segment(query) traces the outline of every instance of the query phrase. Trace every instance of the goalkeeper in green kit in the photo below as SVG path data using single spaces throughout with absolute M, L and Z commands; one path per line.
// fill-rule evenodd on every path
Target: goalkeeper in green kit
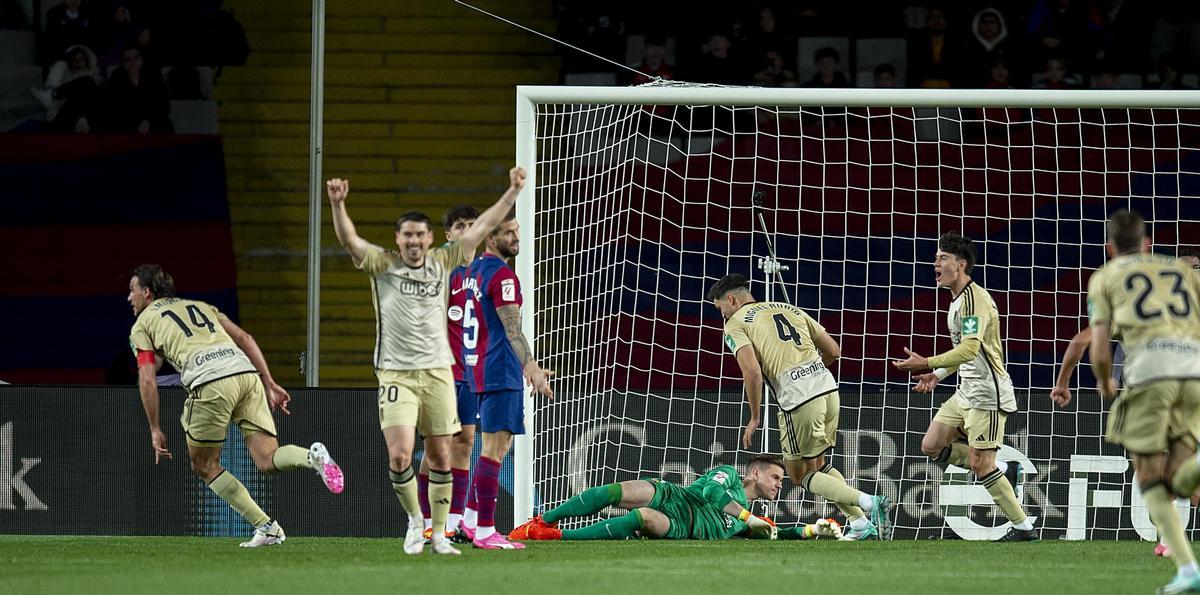
M 731 464 L 715 467 L 686 487 L 659 480 L 633 480 L 596 487 L 583 491 L 557 507 L 519 526 L 510 533 L 509 540 L 619 540 L 633 538 L 720 540 L 741 537 L 760 539 L 810 539 L 818 537 L 840 538 L 841 529 L 832 519 L 820 519 L 816 523 L 778 531 L 773 521 L 751 514 L 748 502 L 759 499 L 776 500 L 782 485 L 785 470 L 781 458 L 770 455 L 755 455 L 747 464 L 744 479 Z M 593 515 L 610 506 L 628 510 L 627 514 L 576 529 L 562 530 L 557 527 L 558 521 L 568 517 Z

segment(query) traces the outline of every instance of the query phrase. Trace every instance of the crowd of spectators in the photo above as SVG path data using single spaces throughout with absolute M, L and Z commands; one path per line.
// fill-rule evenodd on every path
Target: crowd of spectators
M 174 129 L 169 116 L 171 100 L 208 100 L 215 66 L 244 64 L 250 50 L 244 32 L 228 11 L 222 9 L 223 0 L 68 0 L 41 2 L 46 8 L 40 20 L 28 18 L 15 0 L 0 0 L 0 29 L 35 30 L 40 64 L 44 73 L 44 82 L 29 91 L 44 110 L 44 116 L 25 123 L 23 129 L 65 132 L 167 133 Z
M 899 86 L 926 88 L 1190 88 L 1186 81 L 1200 69 L 1200 12 L 1185 3 L 1148 2 L 1134 3 L 1121 0 L 1005 0 L 923 4 L 869 0 L 853 0 L 841 3 L 804 1 L 744 4 L 710 1 L 642 3 L 620 0 L 601 4 L 555 0 L 562 39 L 642 71 L 642 76 L 619 75 L 621 83 L 642 83 L 654 78 L 716 84 L 796 87 Z M 798 40 L 831 37 L 854 39 L 887 38 L 902 40 L 901 51 L 876 64 L 862 64 L 862 57 L 834 47 L 818 47 L 806 54 L 798 51 Z M 565 73 L 610 70 L 598 61 L 564 49 Z M 630 36 L 645 40 L 641 54 L 630 55 Z M 798 77 L 801 70 L 816 74 Z

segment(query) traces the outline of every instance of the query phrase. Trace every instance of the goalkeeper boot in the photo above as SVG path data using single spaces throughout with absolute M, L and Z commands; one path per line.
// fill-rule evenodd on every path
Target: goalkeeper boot
M 250 540 L 240 543 L 240 547 L 254 548 L 281 544 L 286 540 L 286 535 L 277 521 L 270 521 L 256 529 Z
M 884 539 L 889 533 L 889 522 L 888 513 L 892 505 L 891 501 L 888 497 L 880 495 L 875 495 L 871 497 L 872 499 L 872 508 L 870 512 L 870 521 L 875 527 L 878 539 Z
M 1154 555 L 1157 557 L 1170 557 L 1170 553 L 1169 549 L 1166 545 L 1162 543 L 1158 543 L 1154 549 Z
M 555 528 L 557 524 L 549 524 L 544 521 L 540 515 L 536 515 L 535 517 L 513 529 L 508 535 L 508 539 L 512 541 L 525 541 L 533 538 L 529 536 L 531 527 L 551 528 Z
M 310 447 L 308 455 L 308 461 L 310 465 L 320 476 L 329 491 L 335 494 L 340 494 L 344 489 L 344 475 L 339 466 L 334 462 L 325 446 L 319 442 L 314 442 Z
M 410 515 L 403 548 L 406 554 L 415 555 L 421 554 L 424 550 L 425 542 L 423 522 L 423 518 L 419 516 L 414 517 Z
M 1004 536 L 996 540 L 998 542 L 1023 542 L 1038 541 L 1038 537 L 1035 530 L 1021 530 L 1014 527 L 1009 530 Z
M 461 555 L 461 551 L 454 547 L 448 538 L 444 535 L 438 535 L 436 534 L 432 536 L 431 543 L 431 548 L 434 553 L 444 555 Z
M 849 528 L 844 530 L 842 535 L 838 540 L 845 541 L 859 541 L 871 539 L 879 539 L 879 532 L 876 526 L 872 523 L 868 521 L 863 526 L 856 528 L 851 525 Z
M 1177 572 L 1173 580 L 1168 584 L 1158 588 L 1155 592 L 1159 595 L 1168 595 L 1182 593 L 1200 593 L 1200 575 L 1194 574 L 1185 577 L 1183 574 Z

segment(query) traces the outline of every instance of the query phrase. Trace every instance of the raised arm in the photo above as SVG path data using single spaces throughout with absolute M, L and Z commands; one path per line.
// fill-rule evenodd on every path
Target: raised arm
M 371 244 L 358 235 L 354 224 L 346 211 L 345 200 L 349 191 L 349 180 L 335 178 L 327 181 L 327 194 L 329 198 L 331 207 L 331 215 L 336 236 L 339 242 L 351 256 L 356 264 L 361 263 Z
M 460 236 L 458 241 L 464 253 L 473 254 L 475 250 L 482 241 L 484 237 L 500 224 L 508 213 L 515 205 L 517 197 L 523 188 L 525 183 L 526 173 L 522 167 L 515 167 L 509 170 L 510 185 L 498 201 L 477 217 L 474 223 Z
M 548 398 L 553 399 L 553 391 L 549 384 L 549 380 L 554 374 L 554 370 L 542 370 L 534 358 L 528 343 L 521 330 L 521 319 L 520 306 L 514 304 L 498 307 L 496 311 L 504 327 L 508 340 L 521 364 L 523 373 L 533 387 L 535 392 L 543 394 Z
M 286 414 L 291 414 L 286 407 L 291 398 L 287 391 L 273 380 L 263 353 L 252 336 L 227 318 L 221 317 L 221 325 L 230 336 L 238 347 L 245 353 L 260 375 L 270 405 L 273 410 L 278 408 Z

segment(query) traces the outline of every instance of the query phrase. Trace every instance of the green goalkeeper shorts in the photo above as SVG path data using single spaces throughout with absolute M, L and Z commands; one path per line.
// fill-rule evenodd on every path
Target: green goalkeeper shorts
M 691 538 L 693 504 L 683 488 L 675 484 L 655 479 L 646 479 L 655 486 L 655 493 L 648 507 L 665 515 L 669 520 L 669 528 L 667 534 L 661 539 L 685 540 Z

